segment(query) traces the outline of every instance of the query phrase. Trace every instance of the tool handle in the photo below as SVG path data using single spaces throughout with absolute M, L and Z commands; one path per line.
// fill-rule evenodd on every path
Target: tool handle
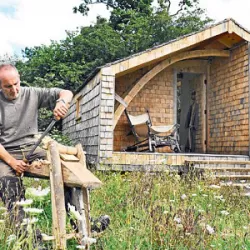
M 39 145 L 44 137 L 46 136 L 53 127 L 57 121 L 58 120 L 54 117 L 53 119 L 47 128 L 43 133 L 41 136 L 31 149 L 26 156 L 26 159 L 24 159 L 28 162 L 29 161 L 31 156 Z

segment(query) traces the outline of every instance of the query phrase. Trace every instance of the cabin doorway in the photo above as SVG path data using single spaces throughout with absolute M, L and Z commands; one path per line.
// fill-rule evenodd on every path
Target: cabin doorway
M 199 153 L 206 153 L 206 83 L 204 74 L 186 73 L 181 72 L 177 74 L 176 102 L 176 106 L 177 114 L 176 113 L 177 122 L 180 126 L 180 145 L 182 152 Z M 192 131 L 188 127 L 190 126 L 190 121 L 195 121 L 191 124 L 195 127 Z M 195 96 L 195 100 L 192 96 L 192 92 Z

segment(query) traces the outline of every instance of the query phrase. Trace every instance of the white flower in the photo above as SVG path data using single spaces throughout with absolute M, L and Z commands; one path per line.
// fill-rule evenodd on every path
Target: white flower
M 76 210 L 75 206 L 73 206 L 68 203 L 68 207 L 70 212 L 70 215 L 74 218 L 80 221 L 82 220 L 82 218 L 79 212 L 77 211 Z
M 181 196 L 181 200 L 185 200 L 187 197 L 187 195 L 186 194 L 182 194 Z
M 206 194 L 202 194 L 203 197 L 208 197 L 208 195 Z
M 42 189 L 39 185 L 38 189 L 32 188 L 28 188 L 26 189 L 26 193 L 27 195 L 32 197 L 33 198 L 42 198 L 48 195 L 50 191 L 50 188 L 48 187 L 44 189 Z
M 44 210 L 43 209 L 33 208 L 24 208 L 24 210 L 26 213 L 35 214 L 39 214 L 43 212 Z
M 92 244 L 96 243 L 96 239 L 94 238 L 84 237 L 81 241 L 84 246 L 81 245 L 76 247 L 79 249 L 85 249 L 85 246 L 87 244 L 91 245 Z M 83 246 L 84 248 L 82 248 Z
M 245 180 L 240 180 L 241 183 L 245 183 L 247 181 Z
M 165 210 L 164 212 L 163 210 L 163 214 L 167 214 L 169 212 Z
M 25 199 L 27 200 L 21 199 L 21 201 L 17 201 L 16 204 L 18 206 L 28 206 L 32 204 L 33 202 L 33 200 L 31 199 Z
M 38 178 L 34 178 L 34 181 L 39 181 L 41 179 Z
M 20 224 L 23 225 L 27 225 L 36 223 L 38 220 L 37 218 L 33 217 L 34 218 L 29 219 L 31 218 L 24 218 L 22 223 Z
M 214 234 L 215 231 L 214 228 L 213 228 L 209 225 L 207 223 L 206 227 L 206 231 L 207 230 L 209 234 Z
M 192 193 L 192 197 L 196 197 L 197 195 L 195 192 L 193 195 Z
M 219 199 L 219 200 L 223 199 L 223 195 L 218 195 L 220 196 L 214 196 L 215 199 Z
M 215 189 L 219 189 L 222 188 L 218 185 L 215 185 L 213 184 L 209 186 L 210 188 Z
M 180 224 L 181 222 L 181 218 L 177 217 L 176 218 L 175 216 L 174 221 L 178 223 L 176 224 Z
M 203 209 L 199 209 L 198 212 L 201 213 L 205 212 Z
M 168 200 L 171 202 L 175 202 L 175 200 Z
M 16 238 L 16 235 L 12 234 L 8 236 L 7 241 L 6 241 L 9 246 L 11 242 L 16 240 L 17 236 Z
M 220 213 L 223 215 L 229 215 L 229 212 L 225 210 L 222 210 Z

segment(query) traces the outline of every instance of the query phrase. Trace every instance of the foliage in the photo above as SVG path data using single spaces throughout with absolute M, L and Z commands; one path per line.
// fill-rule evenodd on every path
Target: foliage
M 104 184 L 102 188 L 94 191 L 91 200 L 92 212 L 96 216 L 101 213 L 106 213 L 110 215 L 111 219 L 111 223 L 110 227 L 107 231 L 99 240 L 93 249 L 153 249 L 157 250 L 166 249 L 218 249 L 222 250 L 227 249 L 250 249 L 250 238 L 248 232 L 250 227 L 249 212 L 249 197 L 243 197 L 239 195 L 241 191 L 236 188 L 222 187 L 219 189 L 213 189 L 213 180 L 182 179 L 179 175 L 164 173 L 149 174 L 147 173 L 128 173 L 124 174 L 116 173 L 97 173 Z
M 196 31 L 202 28 L 212 20 L 206 17 L 204 11 L 199 8 L 197 0 L 183 0 L 179 2 L 179 10 L 173 14 L 171 12 L 171 1 L 167 1 L 159 0 L 156 8 L 153 4 L 153 0 L 138 0 L 134 1 L 116 0 L 86 0 L 79 6 L 74 8 L 74 12 L 80 12 L 87 15 L 89 4 L 102 3 L 112 10 L 109 20 L 98 17 L 95 24 L 88 27 L 82 27 L 74 31 L 67 31 L 67 36 L 65 40 L 59 41 L 52 41 L 50 46 L 43 45 L 32 48 L 27 48 L 23 51 L 24 61 L 19 61 L 15 64 L 21 73 L 23 82 L 35 86 L 49 87 L 54 86 L 75 90 L 79 88 L 93 70 L 98 67 L 105 64 L 125 57 L 191 32 Z
M 91 191 L 91 216 L 95 218 L 102 214 L 109 214 L 111 218 L 110 226 L 98 239 L 97 244 L 92 245 L 91 249 L 115 250 L 132 249 L 150 249 L 154 250 L 169 249 L 217 249 L 221 250 L 228 249 L 250 249 L 250 238 L 248 233 L 250 228 L 249 211 L 249 196 L 240 196 L 242 190 L 232 187 L 222 187 L 215 185 L 210 185 L 215 181 L 211 178 L 203 180 L 184 178 L 172 173 L 127 173 L 95 172 L 103 183 L 102 188 Z M 33 229 L 38 228 L 44 233 L 51 236 L 51 224 L 52 220 L 50 194 L 41 199 L 34 201 L 33 207 L 44 209 L 44 213 L 37 216 L 39 220 Z M 6 224 L 0 224 L 0 248 L 11 250 L 13 245 L 8 246 L 6 241 L 11 232 Z M 45 188 L 49 186 L 49 181 L 25 178 L 25 187 Z M 72 250 L 76 247 L 76 240 L 68 241 L 67 249 Z M 68 222 L 66 231 L 70 232 L 71 228 Z M 51 244 L 47 244 L 47 248 L 51 250 Z M 18 239 L 15 244 L 19 243 Z

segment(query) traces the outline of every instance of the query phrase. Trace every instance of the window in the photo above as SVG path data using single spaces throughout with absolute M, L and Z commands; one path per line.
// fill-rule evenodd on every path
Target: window
M 81 120 L 81 104 L 82 96 L 78 96 L 80 97 L 77 97 L 76 102 L 76 119 L 75 117 L 76 121 Z

